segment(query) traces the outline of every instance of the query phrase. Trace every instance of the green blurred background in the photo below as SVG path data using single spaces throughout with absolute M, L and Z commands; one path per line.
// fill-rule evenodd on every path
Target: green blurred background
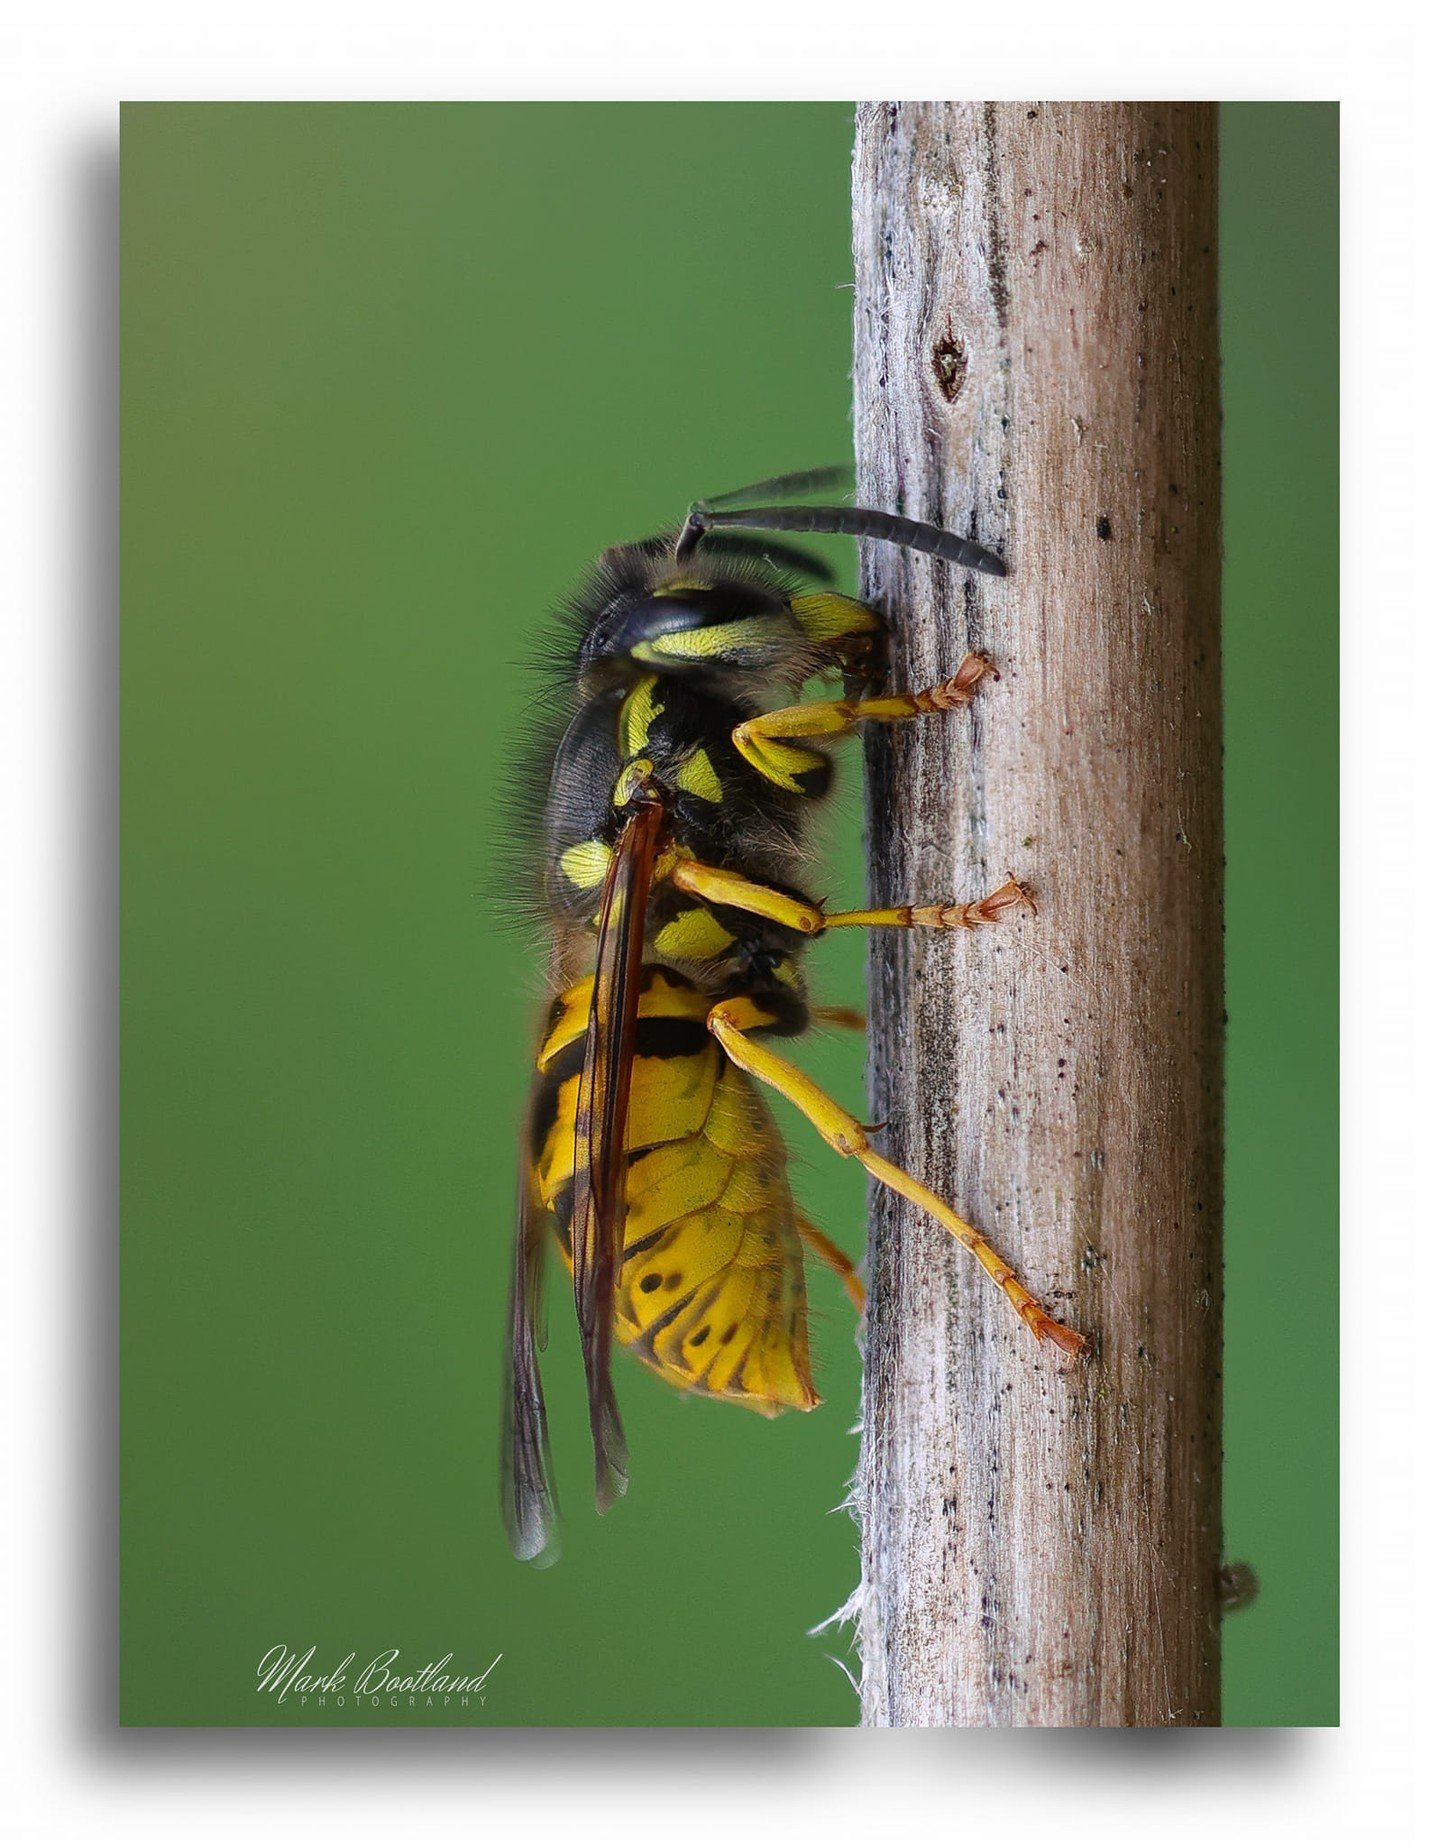
M 677 1395 L 621 1362 L 634 1486 L 603 1523 L 590 1514 L 576 1351 L 558 1300 L 548 1373 L 567 1552 L 546 1574 L 512 1563 L 496 1522 L 496 1406 L 515 1153 L 542 953 L 492 903 L 504 767 L 532 692 L 524 657 L 545 616 L 593 553 L 672 519 L 690 497 L 849 452 L 848 105 L 472 105 L 131 105 L 122 112 L 122 974 L 123 1044 L 122 1719 L 141 1724 L 853 1724 L 857 1710 L 835 1636 L 807 1637 L 856 1583 L 855 1529 L 842 1511 L 859 1380 L 851 1313 L 830 1276 L 812 1283 L 821 1410 L 771 1423 Z M 1235 104 L 1222 114 L 1230 1040 L 1227 1518 L 1230 1553 L 1257 1566 L 1263 1595 L 1225 1629 L 1229 1724 L 1323 1724 L 1337 1721 L 1337 108 Z M 306 1710 L 256 1697 L 254 1664 L 281 1640 L 329 1664 L 397 1645 L 415 1666 L 448 1650 L 475 1672 L 503 1651 L 482 1711 Z M 802 1151 L 797 1184 L 816 1217 L 858 1255 L 863 1243 L 860 1177 Z M 817 956 L 831 999 L 862 996 L 863 944 L 831 942 Z M 809 1065 L 851 1099 L 863 1096 L 860 1047 L 822 1041 Z M 861 891 L 853 765 L 836 836 L 836 890 Z

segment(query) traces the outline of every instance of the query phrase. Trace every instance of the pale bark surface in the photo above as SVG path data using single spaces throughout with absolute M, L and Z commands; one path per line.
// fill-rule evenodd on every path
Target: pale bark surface
M 878 544 L 863 548 L 862 592 L 891 616 L 893 686 L 926 687 L 953 671 L 968 647 L 990 651 L 998 668 L 968 713 L 870 730 L 867 764 L 873 902 L 982 897 L 1012 871 L 1035 886 L 1040 914 L 963 936 L 876 931 L 871 956 L 872 1108 L 890 1154 L 947 1195 L 995 1244 L 1052 1311 L 1091 1337 L 1094 1357 L 1077 1365 L 1038 1347 L 973 1261 L 931 1222 L 888 1194 L 873 1199 L 860 1511 L 863 1718 L 870 1724 L 1125 1726 L 1217 1724 L 1222 1003 L 1215 117 L 1207 104 L 862 105 L 855 156 L 856 424 L 860 501 L 945 525 L 1004 554 L 1009 578 L 976 577 Z

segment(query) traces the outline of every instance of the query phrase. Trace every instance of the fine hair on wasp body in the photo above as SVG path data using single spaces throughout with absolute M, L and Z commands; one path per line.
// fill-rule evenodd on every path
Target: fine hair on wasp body
M 1076 1356 L 1084 1339 L 1049 1315 L 998 1253 L 938 1193 L 884 1158 L 865 1127 L 775 1047 L 810 1024 L 803 951 L 818 933 L 839 927 L 973 929 L 1033 903 L 1014 877 L 984 897 L 920 894 L 895 907 L 832 912 L 806 888 L 806 827 L 832 784 L 831 747 L 864 722 L 902 722 L 945 713 L 971 701 L 993 671 L 986 657 L 970 652 L 943 683 L 914 691 L 880 691 L 886 627 L 878 611 L 831 588 L 825 564 L 808 550 L 757 533 L 846 533 L 904 546 L 1000 576 L 1000 559 L 954 533 L 873 509 L 782 504 L 835 485 L 841 471 L 817 470 L 694 504 L 678 529 L 605 551 L 573 599 L 572 710 L 550 765 L 543 823 L 545 909 L 552 923 L 551 1000 L 542 1035 L 521 1176 L 511 1291 L 503 1511 L 514 1552 L 545 1563 L 555 1552 L 555 1504 L 537 1354 L 543 1256 L 553 1242 L 573 1276 L 595 1456 L 596 1501 L 602 1512 L 627 1485 L 625 1445 L 609 1367 L 616 1340 L 670 1384 L 773 1414 L 819 1403 L 810 1375 L 804 1267 L 806 1251 L 836 1271 L 858 1307 L 864 1294 L 851 1262 L 796 1206 L 766 1088 L 784 1094 L 832 1147 L 923 1208 L 975 1256 L 1036 1338 Z M 802 701 L 806 681 L 839 677 L 839 696 Z

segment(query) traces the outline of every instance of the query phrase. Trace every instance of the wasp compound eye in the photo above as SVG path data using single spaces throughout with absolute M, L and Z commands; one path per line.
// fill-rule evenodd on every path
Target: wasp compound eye
M 678 665 L 727 655 L 730 642 L 743 640 L 748 625 L 791 627 L 785 601 L 761 588 L 740 584 L 680 583 L 621 601 L 605 611 L 586 636 L 581 649 L 582 666 L 598 660 L 630 657 L 647 662 L 659 659 Z

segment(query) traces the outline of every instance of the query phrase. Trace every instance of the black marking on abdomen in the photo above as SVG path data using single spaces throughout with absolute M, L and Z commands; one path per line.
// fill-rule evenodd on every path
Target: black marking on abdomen
M 634 1345 L 648 1350 L 651 1357 L 660 1364 L 656 1348 L 657 1338 L 671 1326 L 694 1302 L 701 1286 L 697 1285 L 673 1303 L 644 1330 Z
M 572 1232 L 573 1180 L 567 1180 L 558 1190 L 551 1210 L 557 1222 L 557 1234 L 562 1248 L 567 1256 L 572 1255 Z
M 542 1075 L 534 1100 L 530 1124 L 530 1139 L 534 1160 L 538 1160 L 543 1151 L 545 1140 L 558 1115 L 558 1098 L 564 1083 L 582 1073 L 586 1040 L 582 1037 L 557 1053 Z
M 530 1141 L 534 1159 L 539 1160 L 547 1135 L 557 1117 L 558 1094 L 566 1082 L 582 1074 L 588 1037 L 586 1032 L 559 1050 L 546 1067 L 536 1094 L 530 1121 Z M 699 1056 L 713 1043 L 703 1021 L 665 1016 L 654 1016 L 637 1021 L 635 1049 L 636 1056 L 663 1060 Z
M 666 1059 L 698 1056 L 712 1042 L 705 1021 L 671 1016 L 651 1016 L 637 1021 L 635 1048 L 636 1056 Z

